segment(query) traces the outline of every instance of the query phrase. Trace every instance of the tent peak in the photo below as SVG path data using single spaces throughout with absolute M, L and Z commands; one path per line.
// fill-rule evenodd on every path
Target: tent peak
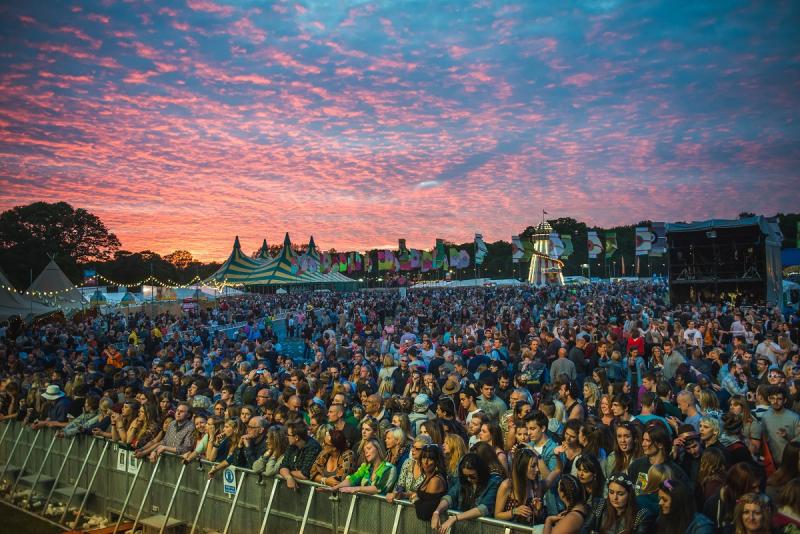
M 237 236 L 236 234 L 234 244 L 234 249 L 241 249 L 241 247 L 238 234 Z

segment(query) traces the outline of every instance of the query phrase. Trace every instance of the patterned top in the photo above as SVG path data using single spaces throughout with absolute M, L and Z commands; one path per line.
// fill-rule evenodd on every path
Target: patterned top
M 318 475 L 324 477 L 333 477 L 340 481 L 344 479 L 346 475 L 350 472 L 353 461 L 353 452 L 350 450 L 346 450 L 338 456 L 335 471 L 327 471 L 327 464 L 328 460 L 336 450 L 330 450 L 323 450 L 319 455 L 312 466 L 311 471 L 311 477 L 312 481 Z
M 172 421 L 169 426 L 164 437 L 161 442 L 163 446 L 176 448 L 176 454 L 183 454 L 193 449 L 194 441 L 193 434 L 195 427 L 191 420 L 185 420 L 182 425 L 176 421 Z
M 420 475 L 416 479 L 413 475 L 414 458 L 409 457 L 402 465 L 396 486 L 398 491 L 404 491 L 409 492 L 416 491 L 425 479 L 425 475 L 420 468 Z

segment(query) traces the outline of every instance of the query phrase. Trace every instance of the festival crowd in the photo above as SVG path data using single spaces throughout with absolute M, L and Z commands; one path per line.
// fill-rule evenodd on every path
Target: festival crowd
M 391 290 L 241 296 L 183 316 L 116 313 L 66 322 L 0 323 L 0 421 L 19 420 L 35 428 L 49 428 L 66 438 L 82 433 L 105 437 L 134 450 L 137 457 L 154 461 L 164 452 L 212 462 L 209 478 L 229 466 L 251 469 L 263 477 L 280 476 L 290 490 L 307 480 L 319 483 L 319 491 L 381 495 L 412 502 L 418 518 L 442 534 L 457 523 L 485 516 L 538 527 L 545 533 L 800 533 L 800 322 L 774 308 L 720 302 L 681 306 L 668 304 L 666 286 L 655 281 L 544 288 L 510 287 Z M 295 361 L 286 355 L 285 343 L 302 343 L 304 357 Z M 273 317 L 284 315 L 286 335 L 278 339 Z

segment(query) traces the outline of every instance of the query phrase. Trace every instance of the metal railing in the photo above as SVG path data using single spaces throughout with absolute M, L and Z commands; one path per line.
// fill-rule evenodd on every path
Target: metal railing
M 162 534 L 171 519 L 189 524 L 192 533 L 210 529 L 220 532 L 297 532 L 304 534 L 431 533 L 430 523 L 419 520 L 411 503 L 400 499 L 390 503 L 382 496 L 320 492 L 321 484 L 301 480 L 296 490 L 288 489 L 280 477 L 266 478 L 251 470 L 232 467 L 235 480 L 225 480 L 224 472 L 209 480 L 206 472 L 212 463 L 204 461 L 185 465 L 178 456 L 163 454 L 156 463 L 132 459 L 132 452 L 109 440 L 81 434 L 72 438 L 55 438 L 46 430 L 33 431 L 17 422 L 10 422 L 0 441 L 0 462 L 3 477 L 16 489 L 34 489 L 29 495 L 17 496 L 15 505 L 62 525 L 80 524 L 80 519 L 88 513 L 116 519 L 117 530 L 126 518 L 138 525 L 149 516 L 160 514 Z M 533 527 L 489 518 L 457 522 L 452 531 L 457 534 L 487 534 L 536 531 Z M 0 500 L 14 504 L 13 491 L 0 494 Z M 58 504 L 56 514 L 45 514 L 53 511 L 53 504 Z

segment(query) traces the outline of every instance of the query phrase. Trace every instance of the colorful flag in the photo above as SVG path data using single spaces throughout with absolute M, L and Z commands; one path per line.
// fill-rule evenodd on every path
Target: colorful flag
M 436 246 L 434 251 L 433 260 L 433 268 L 436 269 L 443 268 L 445 260 L 447 255 L 443 239 L 436 239 Z
M 418 249 L 412 249 L 410 252 L 410 265 L 411 269 L 417 269 L 421 267 L 422 256 L 422 252 Z
M 372 270 L 372 265 L 373 265 L 371 252 L 367 252 L 364 256 L 364 271 L 369 274 Z
M 562 234 L 561 239 L 564 244 L 564 251 L 562 252 L 561 259 L 565 259 L 569 257 L 574 251 L 574 247 L 572 241 L 572 236 L 568 234 Z
M 423 251 L 421 259 L 421 272 L 426 272 L 430 271 L 433 267 L 433 256 L 432 252 L 428 251 Z
M 589 231 L 587 235 L 587 240 L 588 254 L 589 258 L 597 258 L 603 250 L 602 244 L 598 235 L 597 231 Z
M 330 272 L 332 263 L 331 254 L 327 252 L 321 255 L 321 263 L 320 268 L 321 272 L 326 274 Z
M 652 247 L 654 239 L 654 234 L 650 231 L 648 227 L 636 227 L 635 232 L 635 252 L 637 256 L 648 255 Z
M 485 257 L 488 253 L 488 249 L 482 238 L 481 234 L 476 233 L 474 242 L 475 258 L 475 264 L 479 266 L 483 263 Z
M 406 239 L 399 239 L 398 252 L 396 256 L 398 260 L 399 264 L 399 269 L 403 271 L 407 271 L 411 270 L 411 252 L 406 248 Z
M 511 239 L 512 255 L 512 263 L 518 263 L 524 256 L 524 249 L 519 236 L 517 235 L 512 235 Z
M 453 247 L 451 247 L 449 253 L 450 254 L 449 263 L 450 267 L 458 269 L 463 269 L 469 267 L 470 260 L 470 256 L 466 250 L 460 250 L 460 251 Z
M 605 258 L 611 258 L 614 254 L 618 247 L 617 240 L 617 236 L 616 232 L 606 232 L 605 249 Z
M 348 261 L 347 254 L 343 253 L 339 253 L 339 271 L 342 272 L 347 272 L 348 265 Z
M 553 259 L 558 259 L 563 252 L 564 248 L 564 244 L 560 238 L 559 234 L 552 232 L 549 239 L 550 243 L 550 251 L 549 256 Z
M 651 224 L 651 228 L 654 238 L 650 252 L 650 256 L 658 257 L 663 256 L 666 252 L 667 247 L 666 236 L 666 224 L 663 222 L 655 222 Z

